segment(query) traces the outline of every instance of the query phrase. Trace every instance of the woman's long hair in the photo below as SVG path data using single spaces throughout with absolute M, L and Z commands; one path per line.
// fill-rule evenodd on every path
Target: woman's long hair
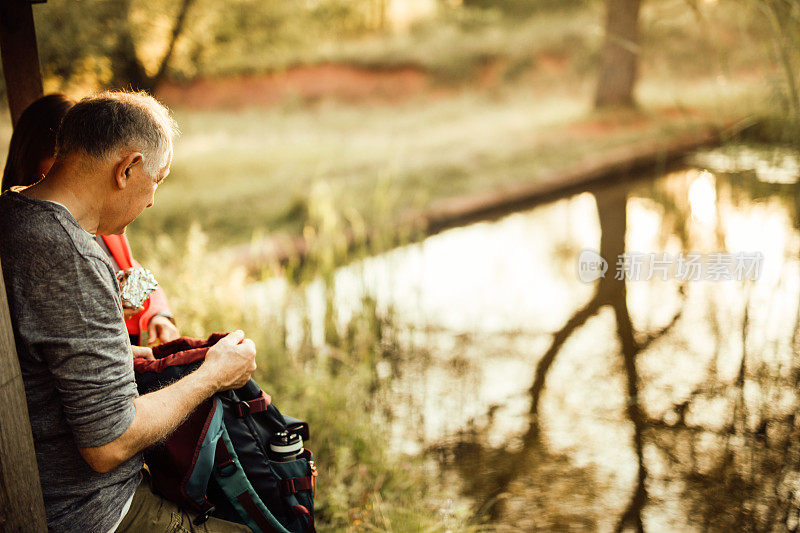
M 39 173 L 40 164 L 54 155 L 57 131 L 63 117 L 75 102 L 63 94 L 56 93 L 41 97 L 26 108 L 20 117 L 15 127 L 10 141 L 8 153 L 2 179 L 2 192 L 16 185 L 28 186 L 34 183 L 42 177 Z

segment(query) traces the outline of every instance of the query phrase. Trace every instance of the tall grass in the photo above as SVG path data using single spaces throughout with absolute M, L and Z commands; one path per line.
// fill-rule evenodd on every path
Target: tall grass
M 276 265 L 267 265 L 257 276 L 250 276 L 230 258 L 214 250 L 198 225 L 191 227 L 184 245 L 162 234 L 142 260 L 156 273 L 168 295 L 183 335 L 203 337 L 212 332 L 241 328 L 256 342 L 258 353 L 256 379 L 283 412 L 309 421 L 312 437 L 307 446 L 315 452 L 319 471 L 317 500 L 319 531 L 439 531 L 468 529 L 466 513 L 440 512 L 440 493 L 436 477 L 428 472 L 423 458 L 399 455 L 391 450 L 389 439 L 391 419 L 388 404 L 392 376 L 385 371 L 395 358 L 414 355 L 403 352 L 390 316 L 378 310 L 374 302 L 366 296 L 350 319 L 342 321 L 331 303 L 337 291 L 332 279 L 336 264 L 329 259 L 339 253 L 330 232 L 337 227 L 336 219 L 324 221 L 328 207 L 313 205 L 312 210 L 320 223 L 308 228 L 317 235 L 312 270 L 308 266 L 302 276 L 291 276 Z M 308 287 L 323 284 L 324 317 L 321 325 L 315 315 Z M 321 339 L 317 332 L 321 327 L 325 332 Z
M 777 135 L 778 139 L 795 143 L 800 142 L 800 4 L 791 0 L 747 0 L 746 5 L 753 11 L 763 16 L 769 23 L 771 31 L 771 39 L 774 61 L 780 65 L 783 77 L 779 86 L 780 90 L 774 95 L 778 102 L 770 118 L 778 127 Z

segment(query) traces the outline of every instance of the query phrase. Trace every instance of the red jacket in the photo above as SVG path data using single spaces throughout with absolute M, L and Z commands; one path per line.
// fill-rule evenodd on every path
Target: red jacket
M 143 306 L 144 310 L 125 321 L 129 335 L 138 335 L 143 331 L 147 331 L 147 327 L 152 317 L 157 314 L 161 313 L 171 315 L 166 296 L 160 285 L 149 297 Z M 135 266 L 140 267 L 141 265 L 133 259 L 130 246 L 125 235 L 105 235 L 101 236 L 119 267 L 124 270 Z

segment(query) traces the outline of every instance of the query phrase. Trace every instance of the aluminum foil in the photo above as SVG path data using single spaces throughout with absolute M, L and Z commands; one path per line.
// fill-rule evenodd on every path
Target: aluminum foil
M 123 307 L 130 309 L 136 309 L 142 306 L 149 296 L 156 289 L 158 283 L 150 270 L 140 267 L 135 267 L 117 272 L 117 278 L 120 288 L 120 294 Z

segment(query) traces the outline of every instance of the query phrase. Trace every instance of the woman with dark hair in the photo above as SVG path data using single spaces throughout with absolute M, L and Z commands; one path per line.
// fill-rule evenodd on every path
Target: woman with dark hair
M 34 184 L 47 174 L 54 162 L 55 142 L 60 122 L 75 102 L 64 94 L 51 94 L 42 97 L 31 104 L 20 116 L 12 135 L 2 180 L 2 192 L 16 186 L 25 187 Z M 143 332 L 147 333 L 148 344 L 171 341 L 179 337 L 179 331 L 175 325 L 163 290 L 159 287 L 150 296 L 141 309 L 135 312 L 125 311 L 126 325 L 133 345 L 140 345 L 143 340 Z M 129 243 L 124 235 L 95 236 L 97 243 L 107 254 L 118 271 L 140 266 L 133 258 Z
M 13 186 L 26 186 L 36 182 L 46 173 L 53 164 L 56 134 L 62 118 L 75 102 L 63 94 L 50 94 L 37 100 L 25 109 L 14 129 L 9 146 L 8 155 L 2 179 L 2 192 Z

